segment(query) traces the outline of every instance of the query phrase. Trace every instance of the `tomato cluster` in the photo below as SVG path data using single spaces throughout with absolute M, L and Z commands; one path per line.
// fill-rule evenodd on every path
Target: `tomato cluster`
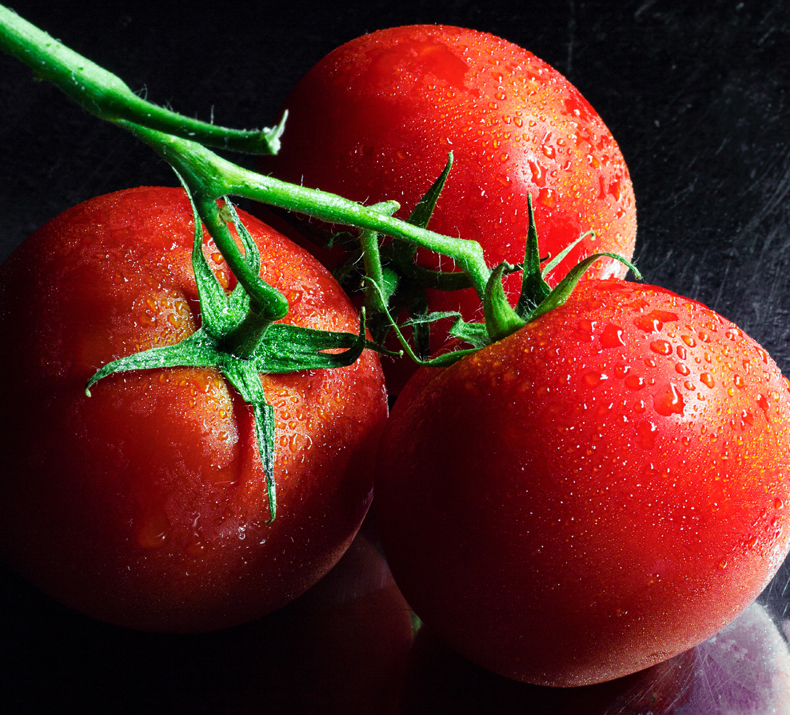
M 380 358 L 369 348 L 351 366 L 254 375 L 273 413 L 278 512 L 273 514 L 255 410 L 219 368 L 172 366 L 110 374 L 85 393 L 86 382 L 111 361 L 195 336 L 208 321 L 193 270 L 195 216 L 184 190 L 148 187 L 102 196 L 68 210 L 37 231 L 0 268 L 0 313 L 3 439 L 0 443 L 0 556 L 53 597 L 93 617 L 136 629 L 186 632 L 218 629 L 257 618 L 295 599 L 332 569 L 356 534 L 375 493 L 375 525 L 393 574 L 410 607 L 453 649 L 494 672 L 538 685 L 575 686 L 610 680 L 665 661 L 710 636 L 750 605 L 790 550 L 790 389 L 772 358 L 736 326 L 705 307 L 661 288 L 624 281 L 625 265 L 608 256 L 597 259 L 573 293 L 519 328 L 449 365 L 421 367 L 401 390 L 389 417 Z M 550 291 L 578 261 L 603 251 L 632 257 L 636 232 L 635 200 L 625 161 L 604 122 L 568 80 L 530 53 L 492 35 L 446 26 L 411 26 L 372 33 L 336 49 L 307 74 L 284 103 L 290 114 L 280 155 L 261 160 L 262 172 L 370 204 L 395 199 L 407 219 L 453 154 L 452 169 L 430 219 L 432 231 L 480 242 L 489 265 L 505 264 L 504 292 L 515 302 L 533 202 L 543 250 L 552 257 L 573 246 L 537 287 Z M 287 299 L 289 311 L 279 324 L 349 335 L 359 331 L 359 313 L 341 287 L 313 255 L 243 211 L 240 219 L 262 257 L 260 276 Z M 481 318 L 480 297 L 471 289 L 440 291 L 448 259 L 422 250 L 392 292 L 412 314 L 452 310 L 468 321 Z M 230 295 L 237 279 L 207 233 L 201 246 L 212 278 Z M 334 268 L 346 257 L 317 247 L 313 251 Z M 453 347 L 435 338 L 434 350 Z

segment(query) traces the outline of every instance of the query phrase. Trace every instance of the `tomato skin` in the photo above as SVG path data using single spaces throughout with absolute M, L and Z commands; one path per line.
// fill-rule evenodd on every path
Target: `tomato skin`
M 615 140 L 597 113 L 569 81 L 532 53 L 491 34 L 449 26 L 417 25 L 380 30 L 350 41 L 327 55 L 296 85 L 283 104 L 289 113 L 280 154 L 260 159 L 260 171 L 370 204 L 387 199 L 402 203 L 397 216 L 405 219 L 442 170 L 452 150 L 454 166 L 428 227 L 436 232 L 481 242 L 489 265 L 522 262 L 528 223 L 527 196 L 532 195 L 544 253 L 555 255 L 588 230 L 595 229 L 598 239 L 586 238 L 549 278 L 554 284 L 581 258 L 601 250 L 632 257 L 636 232 L 636 212 L 629 172 Z M 471 290 L 431 294 L 431 308 L 437 310 L 461 309 L 467 320 L 479 314 L 479 301 Z M 623 264 L 604 258 L 591 274 L 598 277 L 626 275 Z M 512 276 L 506 283 L 509 293 L 518 294 L 520 277 Z M 441 267 L 450 269 L 448 258 Z
M 199 325 L 199 305 L 190 261 L 193 230 L 191 209 L 182 189 L 144 187 L 99 197 L 68 210 L 37 231 L 0 268 L 0 327 L 4 336 L 0 365 L 7 376 L 2 389 L 2 424 L 7 425 L 0 448 L 4 471 L 0 486 L 0 554 L 23 575 L 60 601 L 96 618 L 132 628 L 181 632 L 219 629 L 255 618 L 292 600 L 323 576 L 342 555 L 361 523 L 371 499 L 372 459 L 387 407 L 380 364 L 369 350 L 351 367 L 262 377 L 263 388 L 277 415 L 278 516 L 271 526 L 251 410 L 213 369 L 184 368 L 120 373 L 98 382 L 86 397 L 84 384 L 101 365 L 135 351 L 184 339 Z M 287 320 L 310 327 L 357 332 L 357 312 L 329 274 L 307 253 L 254 218 L 243 216 L 261 250 L 264 277 L 287 296 L 292 307 Z M 233 279 L 215 248 L 207 252 L 223 284 Z
M 411 607 L 448 645 L 475 662 L 502 675 L 541 685 L 576 686 L 613 679 L 658 663 L 694 646 L 727 624 L 757 596 L 781 564 L 790 546 L 788 467 L 790 463 L 790 400 L 787 383 L 765 351 L 728 321 L 699 304 L 657 287 L 610 280 L 582 282 L 568 302 L 503 340 L 445 369 L 421 369 L 399 396 L 382 437 L 376 479 L 376 519 L 392 573 Z

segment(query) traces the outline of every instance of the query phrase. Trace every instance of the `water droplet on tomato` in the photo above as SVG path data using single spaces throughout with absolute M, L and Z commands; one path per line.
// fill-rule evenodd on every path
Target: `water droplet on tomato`
M 586 384 L 592 387 L 596 387 L 608 379 L 608 375 L 600 371 L 594 370 L 586 373 L 583 378 Z
M 715 385 L 715 381 L 710 373 L 705 372 L 700 375 L 700 379 L 703 384 L 712 389 Z
M 537 202 L 549 208 L 554 208 L 556 201 L 556 193 L 553 189 L 547 188 L 542 188 L 538 193 Z
M 187 544 L 185 548 L 185 553 L 192 558 L 197 559 L 203 556 L 207 550 L 207 545 L 200 536 L 195 534 Z
M 768 399 L 762 394 L 757 397 L 756 401 L 763 411 L 767 412 L 769 407 Z
M 137 543 L 144 548 L 158 548 L 163 546 L 169 538 L 170 532 L 170 525 L 169 521 L 164 513 L 157 513 L 149 516 L 143 520 L 137 534 Z
M 529 159 L 527 163 L 531 172 L 531 177 L 534 184 L 539 187 L 544 187 L 546 183 L 546 171 L 544 167 L 535 161 Z
M 645 332 L 658 332 L 662 330 L 663 326 L 666 322 L 678 321 L 678 315 L 670 311 L 654 310 L 647 314 L 636 318 L 633 322 L 636 327 Z
M 623 329 L 614 324 L 607 324 L 601 336 L 601 343 L 604 348 L 615 348 L 624 346 L 625 344 L 623 337 Z
M 693 347 L 692 348 L 696 346 L 696 342 L 694 338 L 690 336 L 686 335 L 682 335 L 681 338 L 685 344 L 689 347 Z
M 670 416 L 674 414 L 683 414 L 685 405 L 683 396 L 678 391 L 675 385 L 670 383 L 667 390 L 660 394 L 654 396 L 654 407 L 656 411 L 663 416 Z
M 687 365 L 683 363 L 676 363 L 675 369 L 677 373 L 683 376 L 688 376 L 691 372 Z
M 661 355 L 668 355 L 672 353 L 672 346 L 668 341 L 661 339 L 654 341 L 650 344 L 650 349 L 654 352 Z
M 646 384 L 646 383 L 643 377 L 633 374 L 635 375 L 630 375 L 625 378 L 625 383 L 627 387 L 633 390 L 638 390 L 643 388 Z
M 639 438 L 639 443 L 642 448 L 647 449 L 654 449 L 658 430 L 656 425 L 650 422 L 642 422 L 637 425 L 637 431 Z

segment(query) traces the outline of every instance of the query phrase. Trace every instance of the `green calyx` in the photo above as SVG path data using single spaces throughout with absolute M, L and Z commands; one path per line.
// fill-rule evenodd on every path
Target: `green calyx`
M 459 312 L 439 312 L 414 316 L 398 325 L 386 303 L 386 295 L 369 276 L 366 280 L 368 287 L 378 292 L 380 305 L 387 318 L 389 327 L 394 330 L 407 354 L 420 365 L 445 367 L 486 346 L 503 339 L 544 314 L 564 304 L 568 299 L 584 274 L 595 262 L 604 257 L 616 259 L 628 267 L 639 281 L 642 275 L 631 262 L 616 253 L 600 252 L 587 257 L 576 264 L 553 289 L 546 280 L 547 274 L 563 261 L 576 245 L 589 234 L 583 235 L 546 263 L 540 257 L 539 244 L 531 196 L 528 199 L 529 221 L 524 262 L 520 267 L 502 263 L 493 269 L 487 281 L 482 299 L 484 314 L 484 323 L 465 322 Z M 427 329 L 433 322 L 450 318 L 455 321 L 449 331 L 449 335 L 472 346 L 449 352 L 432 359 L 427 359 L 412 348 L 400 329 L 407 326 L 414 332 Z M 510 306 L 502 282 L 503 276 L 520 269 L 522 273 L 521 290 L 515 307 Z M 464 274 L 450 273 L 443 276 L 454 277 Z M 459 287 L 469 287 L 468 281 L 465 286 L 459 282 Z
M 263 306 L 254 306 L 248 289 L 240 281 L 228 296 L 209 266 L 203 251 L 203 226 L 196 207 L 192 202 L 195 229 L 192 262 L 201 309 L 202 325 L 196 332 L 177 344 L 153 348 L 108 363 L 95 373 L 86 386 L 88 396 L 92 386 L 107 376 L 124 371 L 181 367 L 217 368 L 253 410 L 255 431 L 265 475 L 271 522 L 276 517 L 276 488 L 274 474 L 275 450 L 275 431 L 274 410 L 266 401 L 260 375 L 289 373 L 304 370 L 342 367 L 355 363 L 365 348 L 376 347 L 366 337 L 364 310 L 358 334 L 324 331 L 271 322 L 281 316 L 283 296 L 270 286 L 263 284 L 271 297 Z M 215 206 L 214 219 L 224 223 L 224 230 L 228 231 L 226 220 L 234 225 L 245 251 L 243 259 L 249 271 L 257 277 L 261 263 L 257 245 L 229 201 L 220 208 Z

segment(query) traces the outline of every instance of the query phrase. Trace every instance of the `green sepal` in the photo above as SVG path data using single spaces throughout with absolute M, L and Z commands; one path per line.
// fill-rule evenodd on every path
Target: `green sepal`
M 523 327 L 526 321 L 510 306 L 502 284 L 502 278 L 508 264 L 502 262 L 493 270 L 486 287 L 483 303 L 486 328 L 491 342 L 495 342 Z
M 241 361 L 233 361 L 223 368 L 223 375 L 239 393 L 244 401 L 252 407 L 256 439 L 259 449 L 259 453 L 264 471 L 270 515 L 267 525 L 275 520 L 277 508 L 274 469 L 276 454 L 276 427 L 273 407 L 267 403 L 265 397 L 260 378 L 256 371 Z
M 279 323 L 271 325 L 264 335 L 255 353 L 247 360 L 259 373 L 274 374 L 285 374 L 298 371 L 317 369 L 330 369 L 352 365 L 367 348 L 380 350 L 380 346 L 366 339 L 365 309 L 361 311 L 360 330 L 358 334 L 317 330 Z M 324 351 L 342 349 L 340 353 L 330 353 Z
M 434 210 L 439 197 L 444 187 L 453 164 L 453 152 L 448 152 L 448 159 L 442 172 L 423 197 L 418 201 L 406 222 L 426 229 Z
M 572 242 L 544 265 L 541 271 L 541 275 L 545 278 L 556 266 L 560 264 L 571 251 L 588 236 L 595 235 L 595 231 L 589 231 Z
M 449 335 L 457 338 L 479 349 L 492 343 L 487 329 L 485 323 L 470 322 L 466 322 L 459 318 L 454 324 L 449 331 Z
M 525 322 L 530 322 L 540 316 L 564 304 L 570 296 L 585 272 L 599 259 L 603 257 L 611 257 L 623 263 L 633 272 L 637 280 L 641 280 L 642 276 L 635 266 L 625 258 L 617 254 L 608 252 L 600 252 L 584 259 L 574 266 L 562 280 L 540 304 L 528 316 Z
M 522 320 L 550 294 L 551 288 L 544 278 L 544 274 L 541 268 L 538 237 L 531 195 L 528 195 L 528 211 L 529 219 L 521 288 L 515 311 Z
M 91 377 L 85 387 L 86 395 L 91 396 L 90 388 L 100 380 L 114 373 L 137 370 L 160 369 L 174 367 L 214 367 L 223 362 L 222 354 L 216 349 L 216 340 L 201 328 L 177 344 L 157 347 L 129 355 L 106 364 Z

